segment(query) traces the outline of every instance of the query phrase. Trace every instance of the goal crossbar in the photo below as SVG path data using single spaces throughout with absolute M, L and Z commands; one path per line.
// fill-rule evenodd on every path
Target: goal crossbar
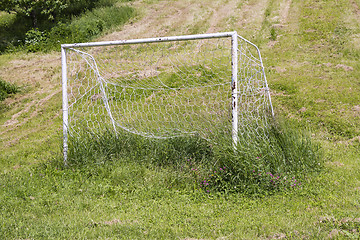
M 93 42 L 85 43 L 63 44 L 62 43 L 61 48 L 65 48 L 90 47 L 94 47 L 107 46 L 118 45 L 141 44 L 147 43 L 164 42 L 180 41 L 193 40 L 207 39 L 214 38 L 221 38 L 230 37 L 238 34 L 235 32 L 224 32 L 222 33 L 215 33 L 205 34 L 189 35 L 177 36 L 165 37 L 151 38 L 137 39 L 125 40 L 113 41 Z M 255 46 L 255 45 L 251 43 L 251 44 Z

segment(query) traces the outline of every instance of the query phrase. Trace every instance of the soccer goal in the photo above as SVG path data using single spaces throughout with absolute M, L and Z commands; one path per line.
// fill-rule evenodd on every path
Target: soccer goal
M 239 134 L 246 134 L 250 131 L 261 133 L 266 128 L 268 116 L 274 115 L 260 52 L 256 45 L 240 36 L 235 32 L 223 32 L 225 33 L 206 34 L 101 42 L 68 44 L 61 45 L 62 65 L 64 161 L 67 162 L 68 135 L 77 136 L 83 131 L 96 133 L 106 129 L 112 129 L 115 134 L 124 131 L 150 138 L 168 138 L 196 134 L 211 141 L 212 133 L 220 129 L 229 129 L 225 134 L 231 135 L 235 146 Z M 255 124 L 258 129 L 252 129 Z

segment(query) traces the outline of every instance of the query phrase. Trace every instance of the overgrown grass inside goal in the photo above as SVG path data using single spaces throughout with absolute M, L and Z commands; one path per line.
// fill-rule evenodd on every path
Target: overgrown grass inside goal
M 243 192 L 247 194 L 265 194 L 301 188 L 304 180 L 311 174 L 320 171 L 323 165 L 323 159 L 320 145 L 312 140 L 309 133 L 295 129 L 284 123 L 273 123 L 266 131 L 267 139 L 261 139 L 256 134 L 244 135 L 239 135 L 239 140 L 236 151 L 232 145 L 231 134 L 225 138 L 223 129 L 218 137 L 216 143 L 197 136 L 179 137 L 164 139 L 147 138 L 129 133 L 121 133 L 115 134 L 112 130 L 96 133 L 83 133 L 78 137 L 70 137 L 69 142 L 69 148 L 68 163 L 71 167 L 100 168 L 105 165 L 116 164 L 119 160 L 124 161 L 136 162 L 152 168 L 169 169 L 173 172 L 172 188 L 190 188 L 208 193 L 223 192 Z

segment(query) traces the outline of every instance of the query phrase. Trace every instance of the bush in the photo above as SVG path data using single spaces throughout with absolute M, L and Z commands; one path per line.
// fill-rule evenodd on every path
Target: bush
M 47 40 L 48 39 L 45 32 L 39 31 L 40 30 L 30 29 L 26 34 L 25 43 L 26 49 L 30 52 L 36 52 L 41 50 L 42 48 L 42 46 Z

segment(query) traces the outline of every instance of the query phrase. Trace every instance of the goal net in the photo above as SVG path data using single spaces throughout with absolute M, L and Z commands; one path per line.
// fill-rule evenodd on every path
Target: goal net
M 272 114 L 272 106 L 260 53 L 256 46 L 234 32 L 226 33 L 191 35 L 175 37 L 127 40 L 122 41 L 70 44 L 62 44 L 62 58 L 64 153 L 66 158 L 68 133 L 76 137 L 81 131 L 98 132 L 105 129 L 112 129 L 116 134 L 122 131 L 153 138 L 167 138 L 195 134 L 207 139 L 220 129 L 233 136 L 234 144 L 239 134 L 247 134 L 250 130 L 261 135 L 267 123 L 267 116 Z

